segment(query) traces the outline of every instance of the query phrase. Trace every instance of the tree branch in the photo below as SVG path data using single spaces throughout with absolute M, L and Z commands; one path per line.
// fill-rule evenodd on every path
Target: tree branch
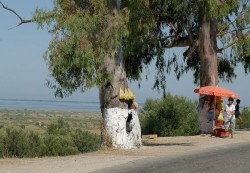
M 192 56 L 192 55 L 198 47 L 199 45 L 199 41 L 197 40 L 196 39 L 193 45 L 192 43 L 192 47 L 191 45 L 185 53 L 184 57 L 188 57 L 188 58 Z
M 171 23 L 166 24 L 172 29 L 173 29 L 176 34 L 177 32 L 177 28 Z
M 191 30 L 189 25 L 188 25 L 184 23 L 184 27 L 188 34 L 188 37 L 191 43 L 193 43 L 194 42 Z
M 9 30 L 19 26 L 26 23 L 30 23 L 34 21 L 32 19 L 28 20 L 23 19 L 17 12 L 10 8 L 6 6 L 0 1 L 0 3 L 4 9 L 5 9 L 13 13 L 19 18 L 20 22 L 18 23 L 19 24 L 11 28 L 9 28 Z
M 190 46 L 194 44 L 193 33 L 192 35 L 191 29 L 189 25 L 179 18 L 172 15 L 168 13 L 161 13 L 155 12 L 155 14 L 158 14 L 156 15 L 167 17 L 173 20 L 174 20 L 178 21 L 187 32 L 187 34 L 189 41 L 185 39 L 187 39 L 188 38 L 183 39 L 183 37 L 179 39 L 178 39 L 170 45 L 166 46 L 166 48 L 179 47 L 183 47 Z M 177 28 L 170 22 L 166 24 L 171 28 L 177 33 Z M 165 22 L 167 21 L 163 21 L 161 22 Z
M 232 30 L 219 34 L 216 35 L 219 36 L 223 36 L 227 34 L 230 34 L 234 32 L 238 33 L 236 32 L 245 30 L 250 29 L 250 26 L 245 28 L 240 28 Z
M 228 48 L 235 44 L 243 39 L 245 38 L 243 37 L 247 37 L 250 33 L 250 30 L 248 30 L 245 34 L 241 34 L 238 38 L 237 36 L 236 39 L 232 41 L 232 42 L 225 46 L 219 49 L 218 50 L 219 53 Z
M 188 37 L 179 37 L 181 38 L 177 38 L 172 41 L 173 42 L 165 46 L 165 48 L 181 47 L 193 46 L 192 45 L 192 44 L 189 39 Z
M 227 29 L 230 25 L 233 25 L 234 29 L 235 28 L 234 24 L 238 18 L 243 16 L 244 14 L 249 12 L 249 10 L 247 9 L 243 11 L 238 15 L 237 15 L 233 21 L 229 20 L 231 19 L 227 17 L 226 19 L 230 22 L 220 30 L 222 31 L 218 31 L 220 32 L 216 35 L 222 35 L 223 33 L 222 34 L 223 30 Z

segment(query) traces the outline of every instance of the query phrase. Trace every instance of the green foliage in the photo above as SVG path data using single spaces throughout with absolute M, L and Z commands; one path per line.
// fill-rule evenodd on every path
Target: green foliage
M 28 142 L 29 140 L 28 147 L 28 151 L 25 157 L 38 157 L 43 156 L 43 152 L 45 148 L 46 149 L 43 142 L 43 136 L 42 136 L 38 133 L 33 131 L 30 131 L 26 132 L 28 135 Z
M 149 1 L 145 0 L 143 4 L 147 4 L 148 9 L 143 7 L 143 5 L 139 6 L 137 10 L 132 8 L 137 8 L 131 3 L 132 9 L 129 5 L 130 15 L 135 18 L 130 18 L 129 24 L 136 20 L 141 21 L 139 16 L 143 16 L 146 22 L 142 24 L 146 31 L 141 33 L 139 27 L 129 27 L 129 29 L 135 33 L 131 38 L 129 43 L 125 42 L 126 51 L 128 51 L 127 55 L 136 57 L 136 60 L 132 61 L 135 65 L 137 61 L 142 65 L 137 67 L 142 70 L 144 64 L 150 63 L 152 59 L 156 58 L 156 66 L 158 71 L 156 77 L 156 81 L 154 87 L 165 89 L 166 85 L 166 75 L 173 70 L 178 80 L 184 74 L 189 71 L 193 71 L 194 83 L 199 84 L 200 80 L 200 67 L 201 59 L 199 53 L 199 41 L 200 27 L 202 26 L 201 17 L 205 16 L 216 22 L 217 29 L 216 33 L 217 41 L 217 50 L 219 54 L 218 63 L 218 69 L 219 79 L 223 81 L 230 82 L 237 76 L 234 70 L 237 64 L 242 63 L 247 74 L 250 70 L 249 46 L 250 41 L 249 37 L 250 17 L 250 1 L 244 0 L 194 0 L 189 0 L 185 1 L 181 0 L 164 0 L 160 1 L 156 0 Z M 184 47 L 181 49 L 169 50 L 170 48 Z M 138 11 L 138 17 L 131 11 Z M 142 48 L 148 46 L 148 49 Z M 131 61 L 130 57 L 127 61 Z M 134 74 L 138 73 L 134 70 Z
M 82 131 L 81 129 L 77 129 L 72 133 L 72 137 L 74 142 L 78 149 L 78 151 L 82 152 L 86 152 L 95 151 L 99 149 L 100 147 L 100 137 L 98 135 L 92 134 L 91 133 L 87 131 Z
M 184 74 L 189 71 L 193 71 L 194 83 L 199 84 L 201 59 L 199 49 L 199 44 L 200 28 L 203 24 L 201 19 L 204 15 L 211 21 L 216 22 L 216 29 L 217 45 L 213 46 L 217 48 L 218 53 L 222 53 L 218 59 L 218 71 L 219 77 L 222 81 L 231 82 L 236 76 L 234 69 L 238 63 L 242 63 L 247 74 L 250 70 L 250 41 L 249 37 L 250 7 L 250 2 L 246 0 L 189 0 L 185 1 L 181 0 L 136 0 L 122 1 L 120 10 L 113 8 L 118 1 L 106 0 L 93 0 L 89 1 L 83 0 L 55 0 L 53 9 L 49 11 L 47 10 L 37 9 L 33 17 L 42 28 L 45 24 L 53 35 L 45 58 L 48 63 L 51 75 L 56 81 L 48 81 L 48 86 L 56 90 L 55 95 L 62 97 L 69 95 L 78 89 L 83 92 L 87 89 L 95 85 L 100 85 L 111 78 L 113 74 L 107 74 L 102 71 L 102 65 L 105 57 L 113 57 L 116 45 L 122 43 L 124 52 L 125 62 L 125 68 L 129 79 L 136 80 L 140 80 L 142 71 L 155 59 L 157 71 L 154 88 L 166 90 L 166 76 L 173 70 L 178 80 Z M 182 47 L 183 57 L 180 53 L 180 50 L 174 51 L 166 56 L 166 52 L 171 48 L 177 47 Z
M 75 145 L 70 135 L 61 135 L 51 134 L 49 135 L 45 135 L 44 140 L 44 144 L 45 146 L 43 151 L 43 155 L 46 156 L 61 156 L 70 155 L 74 154 L 79 153 L 76 146 Z
M 100 148 L 100 138 L 98 135 L 83 131 L 79 129 L 71 129 L 68 123 L 61 118 L 59 118 L 57 122 L 49 125 L 46 133 L 39 133 L 22 129 L 10 128 L 0 130 L 0 157 L 31 157 L 54 156 L 62 156 L 69 155 L 86 152 L 95 151 Z
M 110 4 L 111 0 L 93 0 L 89 1 L 81 0 L 55 0 L 53 10 L 49 11 L 41 9 L 37 9 L 33 17 L 33 19 L 42 27 L 47 24 L 49 32 L 53 33 L 53 38 L 50 43 L 45 58 L 49 66 L 51 76 L 55 78 L 55 82 L 48 81 L 48 86 L 56 90 L 55 95 L 62 97 L 72 94 L 75 90 L 79 89 L 83 92 L 87 89 L 95 85 L 100 85 L 110 78 L 110 74 L 104 73 L 102 70 L 103 61 L 105 57 L 111 57 L 114 53 L 115 48 L 128 33 L 127 27 L 128 13 L 126 8 L 115 10 L 114 5 Z
M 124 52 L 127 77 L 130 79 L 135 80 L 140 79 L 140 75 L 143 70 L 143 66 L 148 64 L 152 61 L 153 57 L 157 55 L 162 57 L 162 52 L 157 52 L 157 48 L 159 43 L 156 38 L 153 31 L 156 29 L 156 21 L 154 20 L 154 16 L 152 12 L 148 6 L 146 0 L 131 0 L 125 1 L 121 5 L 129 10 L 129 16 L 128 27 L 129 35 L 123 39 Z
M 23 157 L 28 156 L 29 150 L 29 134 L 25 132 L 25 131 L 21 129 L 17 129 L 13 128 L 14 129 L 8 128 L 7 128 L 4 135 L 1 135 L 1 144 L 0 146 L 2 147 L 1 152 L 1 156 L 5 156 L 8 157 L 12 156 L 19 157 Z
M 241 110 L 241 115 L 243 119 L 243 123 L 244 121 L 243 126 L 245 128 L 250 128 L 250 112 L 249 108 L 244 107 L 242 111 Z
M 74 154 L 78 153 L 77 147 L 76 147 L 74 142 L 70 134 L 71 132 L 70 125 L 61 118 L 59 118 L 56 123 L 53 123 L 49 125 L 48 124 L 47 133 L 44 138 L 44 142 L 45 150 L 43 150 L 43 155 L 48 156 L 58 156 L 56 155 L 62 156 L 67 155 Z
M 58 118 L 57 123 L 53 123 L 49 125 L 48 125 L 47 129 L 47 133 L 49 134 L 60 135 L 65 135 L 69 134 L 71 130 L 69 124 L 66 122 L 65 122 L 63 118 Z
M 189 100 L 184 97 L 180 96 L 173 96 L 167 93 L 166 97 L 158 100 L 151 99 L 146 101 L 145 105 L 142 111 L 139 112 L 139 116 L 142 130 L 142 134 L 157 134 L 160 136 L 173 136 L 188 135 L 192 135 L 197 134 L 198 130 L 198 117 L 196 109 L 197 103 L 193 101 Z

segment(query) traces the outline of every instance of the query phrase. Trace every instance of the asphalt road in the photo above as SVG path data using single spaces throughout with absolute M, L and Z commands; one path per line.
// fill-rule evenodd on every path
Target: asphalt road
M 121 165 L 96 171 L 96 173 L 250 173 L 250 143 L 244 143 L 240 144 L 227 145 L 222 147 L 217 148 L 213 148 L 206 151 L 200 151 L 190 152 L 179 154 L 172 156 L 166 156 L 156 157 L 138 160 Z

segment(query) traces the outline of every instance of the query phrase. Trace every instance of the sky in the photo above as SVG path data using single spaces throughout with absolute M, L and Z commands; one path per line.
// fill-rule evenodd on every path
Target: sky
M 99 96 L 97 86 L 83 93 L 77 92 L 67 98 L 62 99 L 54 97 L 54 91 L 46 86 L 45 87 L 46 79 L 50 79 L 48 67 L 43 59 L 43 55 L 47 48 L 51 39 L 51 35 L 47 31 L 45 27 L 43 30 L 37 28 L 37 24 L 31 23 L 25 24 L 10 30 L 8 29 L 17 25 L 19 21 L 17 17 L 10 12 L 5 10 L 0 7 L 0 99 L 19 99 L 71 101 L 89 101 L 94 102 L 99 101 Z M 171 93 L 173 95 L 181 95 L 191 99 L 198 99 L 198 94 L 194 93 L 193 90 L 198 87 L 193 84 L 193 78 L 191 73 L 186 74 L 178 81 L 172 72 L 167 78 L 167 87 L 166 91 Z M 163 93 L 153 89 L 155 70 L 154 63 L 150 67 L 150 74 L 147 80 L 145 80 L 145 74 L 142 74 L 142 80 L 140 83 L 140 89 L 138 86 L 138 82 L 130 82 L 130 87 L 135 94 L 137 102 L 142 103 L 149 98 L 161 98 Z M 240 95 L 241 105 L 249 107 L 250 99 L 250 94 L 249 90 L 250 82 L 250 75 L 245 75 L 242 66 L 239 65 L 236 69 L 237 79 L 232 82 L 234 83 L 219 83 L 219 86 L 228 88 Z M 16 10 L 20 15 L 26 19 L 30 19 L 36 7 L 50 9 L 53 7 L 52 0 L 0 0 L 6 5 Z M 182 54 L 175 50 L 177 55 Z

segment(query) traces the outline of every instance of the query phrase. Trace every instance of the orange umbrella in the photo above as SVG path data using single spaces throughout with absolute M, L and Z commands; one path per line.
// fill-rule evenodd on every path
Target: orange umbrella
M 228 89 L 217 86 L 203 86 L 205 87 L 201 87 L 194 90 L 195 93 L 203 94 L 205 95 L 209 95 L 221 97 L 225 97 L 227 98 L 232 97 L 237 99 L 238 98 L 238 94 L 237 94 L 232 91 Z

